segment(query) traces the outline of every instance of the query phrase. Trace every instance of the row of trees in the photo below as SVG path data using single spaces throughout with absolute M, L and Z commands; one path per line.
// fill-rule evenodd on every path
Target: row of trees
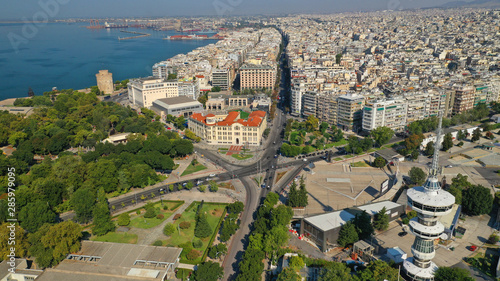
M 308 198 L 307 191 L 305 185 L 304 178 L 302 177 L 301 176 L 300 181 L 299 190 L 297 190 L 297 185 L 295 180 L 293 180 L 289 191 L 287 205 L 293 208 L 296 207 L 306 207 L 308 204 Z
M 243 211 L 244 205 L 239 201 L 236 202 L 231 204 L 227 207 L 228 214 L 224 220 L 220 231 L 220 235 L 219 238 L 221 242 L 227 242 L 233 234 L 237 233 L 236 232 L 239 228 L 239 222 L 238 218 L 240 214 Z
M 350 268 L 344 263 L 321 260 L 312 260 L 300 255 L 289 259 L 289 267 L 285 269 L 278 275 L 277 280 L 282 281 L 289 281 L 287 280 L 300 281 L 302 278 L 297 273 L 298 270 L 303 267 L 304 263 L 309 267 L 318 268 L 318 272 L 317 281 L 362 281 L 383 280 L 394 281 L 398 280 L 398 270 L 392 267 L 388 264 L 380 260 L 373 261 L 365 268 L 358 268 L 356 274 L 352 273 Z
M 485 118 L 489 115 L 489 109 L 485 103 L 480 103 L 472 109 L 467 111 L 460 114 L 453 115 L 450 119 L 447 118 L 443 118 L 442 125 L 445 128 L 457 125 L 471 122 L 481 120 Z M 415 121 L 408 125 L 408 130 L 410 134 L 416 134 L 418 135 L 436 130 L 438 125 L 438 118 L 435 116 Z
M 260 280 L 264 267 L 263 260 L 267 255 L 276 258 L 275 255 L 278 250 L 288 242 L 288 232 L 286 226 L 290 221 L 293 215 L 293 212 L 290 207 L 283 205 L 274 206 L 279 202 L 279 195 L 275 193 L 269 193 L 266 197 L 263 204 L 259 207 L 254 224 L 253 230 L 249 238 L 249 244 L 243 256 L 243 260 L 239 265 L 239 273 L 236 280 Z

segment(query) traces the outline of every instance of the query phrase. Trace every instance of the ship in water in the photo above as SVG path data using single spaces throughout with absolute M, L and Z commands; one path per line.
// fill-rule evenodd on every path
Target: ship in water
M 190 35 L 174 35 L 163 38 L 165 40 L 209 40 L 207 39 L 214 40 L 220 40 L 224 38 L 223 36 L 218 36 L 220 35 L 216 34 L 210 37 L 207 35 L 199 35 L 194 34 Z
M 107 28 L 128 28 L 128 25 L 124 24 L 120 24 L 112 23 L 105 22 L 105 23 L 104 27 Z

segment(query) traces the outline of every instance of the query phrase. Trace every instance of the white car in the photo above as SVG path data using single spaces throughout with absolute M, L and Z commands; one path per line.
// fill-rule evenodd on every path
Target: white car
M 210 174 L 209 176 L 211 177 L 215 177 L 217 175 L 215 174 Z
M 307 162 L 307 159 L 305 158 L 302 160 L 305 162 Z

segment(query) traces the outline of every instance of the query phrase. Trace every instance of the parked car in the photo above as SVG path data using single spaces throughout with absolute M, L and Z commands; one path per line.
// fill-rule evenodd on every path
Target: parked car
M 403 237 L 407 235 L 408 233 L 405 231 L 403 231 L 399 233 L 398 234 L 399 237 Z
M 477 246 L 473 245 L 469 247 L 470 252 L 471 251 L 475 251 L 477 248 Z
M 307 159 L 305 158 L 302 160 L 305 162 L 307 162 Z
M 209 177 L 215 177 L 217 175 L 213 174 L 210 174 Z

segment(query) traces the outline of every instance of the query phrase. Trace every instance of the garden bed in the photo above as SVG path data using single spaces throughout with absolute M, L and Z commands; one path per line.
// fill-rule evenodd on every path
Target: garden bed
M 231 156 L 236 159 L 239 160 L 243 160 L 248 159 L 253 157 L 253 155 L 251 154 L 242 154 L 244 155 L 238 154 L 232 154 Z
M 201 240 L 203 244 L 200 248 L 192 248 L 201 252 L 199 257 L 191 260 L 187 258 L 188 251 L 183 251 L 180 258 L 182 263 L 195 264 L 202 262 L 203 258 L 207 254 L 204 254 L 218 232 L 218 227 L 223 218 L 223 214 L 225 214 L 225 208 L 228 204 L 220 203 L 209 203 L 205 202 L 201 210 L 201 213 L 206 214 L 208 222 L 211 228 L 212 233 L 209 237 L 200 239 L 195 237 L 194 233 L 196 222 L 196 214 L 198 207 L 201 202 L 196 201 L 191 204 L 182 214 L 180 218 L 175 221 L 174 224 L 176 231 L 167 240 L 162 241 L 164 246 L 181 247 L 187 244 L 192 245 L 193 240 Z M 186 229 L 181 229 L 179 225 L 184 222 L 189 222 L 190 226 Z

